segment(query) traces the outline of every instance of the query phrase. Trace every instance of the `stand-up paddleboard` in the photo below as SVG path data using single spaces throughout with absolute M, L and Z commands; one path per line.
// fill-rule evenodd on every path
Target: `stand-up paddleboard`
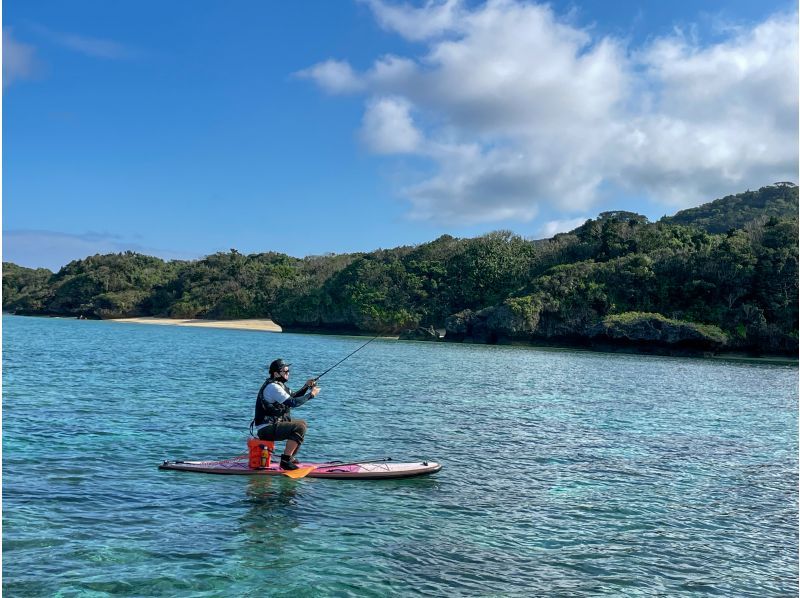
M 443 469 L 440 463 L 426 461 L 402 463 L 394 462 L 390 459 L 383 459 L 358 462 L 298 463 L 299 468 L 312 468 L 306 476 L 316 478 L 345 479 L 394 479 L 430 475 Z M 279 476 L 288 474 L 276 464 L 264 468 L 251 468 L 246 458 L 237 458 L 219 461 L 164 461 L 158 469 L 215 474 L 238 475 L 256 475 Z

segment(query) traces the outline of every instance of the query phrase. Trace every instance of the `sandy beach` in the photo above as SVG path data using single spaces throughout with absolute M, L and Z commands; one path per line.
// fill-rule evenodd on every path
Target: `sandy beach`
M 268 319 L 222 320 L 186 319 L 178 319 L 147 317 L 133 318 L 113 319 L 114 322 L 163 325 L 218 328 L 252 330 L 275 332 L 282 332 L 281 327 Z

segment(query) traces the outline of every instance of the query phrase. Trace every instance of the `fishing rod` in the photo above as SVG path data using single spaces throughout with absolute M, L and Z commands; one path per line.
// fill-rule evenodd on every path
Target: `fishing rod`
M 315 382 L 353 355 L 365 347 L 380 336 L 380 333 L 375 336 L 352 352 L 335 364 L 313 379 Z

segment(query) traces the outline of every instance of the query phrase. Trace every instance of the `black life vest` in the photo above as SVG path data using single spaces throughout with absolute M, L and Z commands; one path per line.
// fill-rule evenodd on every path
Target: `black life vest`
M 265 420 L 274 418 L 279 420 L 288 414 L 290 409 L 287 405 L 274 403 L 267 401 L 264 396 L 264 392 L 268 384 L 273 383 L 280 383 L 269 377 L 262 385 L 258 393 L 255 405 L 255 414 L 253 424 L 257 426 L 267 423 Z

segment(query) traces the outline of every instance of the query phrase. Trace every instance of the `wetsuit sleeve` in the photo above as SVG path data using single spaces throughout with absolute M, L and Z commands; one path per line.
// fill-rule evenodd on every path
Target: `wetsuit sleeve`
M 270 402 L 282 404 L 292 408 L 301 406 L 311 398 L 310 391 L 302 396 L 295 396 L 288 394 L 279 384 L 268 384 L 265 390 L 264 395 L 265 399 Z

